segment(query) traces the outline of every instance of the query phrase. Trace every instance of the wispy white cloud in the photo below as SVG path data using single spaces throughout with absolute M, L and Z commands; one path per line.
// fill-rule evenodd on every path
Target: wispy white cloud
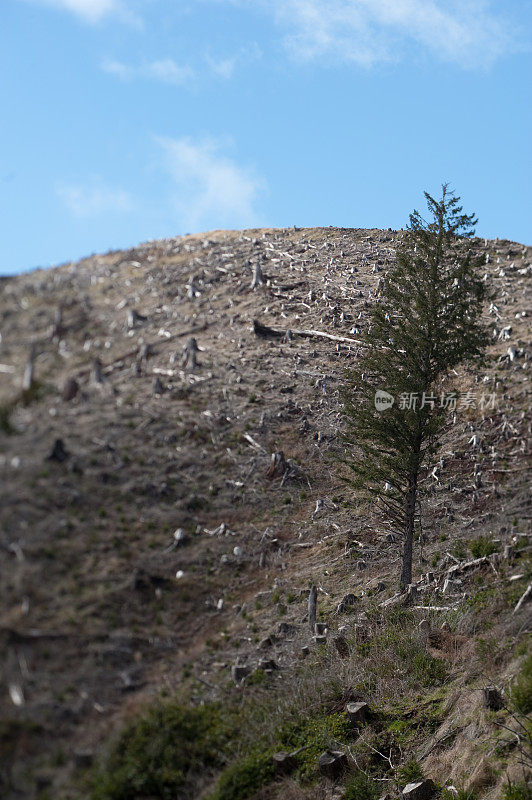
M 285 31 L 285 44 L 293 57 L 305 61 L 351 62 L 368 68 L 378 62 L 398 60 L 409 55 L 413 47 L 430 52 L 439 59 L 468 68 L 484 68 L 505 53 L 511 51 L 517 46 L 515 33 L 503 17 L 490 10 L 488 0 L 216 0 L 251 8 L 260 7 L 268 12 Z
M 141 25 L 141 20 L 123 0 L 24 0 L 27 2 L 31 2 L 71 12 L 85 21 L 93 24 L 98 22 L 108 15 L 117 15 L 124 21 L 128 22 L 138 27 Z
M 116 76 L 123 80 L 130 80 L 136 78 L 150 79 L 173 85 L 182 86 L 190 83 L 195 78 L 195 73 L 190 67 L 177 64 L 173 59 L 168 58 L 144 63 L 137 65 L 129 65 L 122 62 L 110 59 L 104 59 L 101 65 L 102 70 L 108 73 Z
M 259 216 L 256 207 L 257 200 L 266 184 L 251 171 L 223 154 L 224 143 L 216 139 L 206 138 L 196 141 L 185 137 L 180 139 L 156 138 L 163 155 L 163 165 L 173 180 L 172 202 L 180 224 L 186 230 L 195 231 L 209 228 L 238 227 L 248 227 L 258 224 Z
M 218 77 L 227 80 L 232 77 L 236 69 L 244 64 L 248 64 L 261 58 L 262 54 L 261 50 L 256 42 L 240 49 L 235 53 L 228 57 L 214 57 L 210 54 L 206 56 L 207 63 L 212 73 Z
M 127 192 L 119 188 L 109 186 L 100 178 L 94 178 L 87 184 L 58 183 L 56 187 L 56 193 L 73 216 L 80 218 L 94 217 L 103 214 L 127 212 L 133 210 L 135 204 L 131 195 Z

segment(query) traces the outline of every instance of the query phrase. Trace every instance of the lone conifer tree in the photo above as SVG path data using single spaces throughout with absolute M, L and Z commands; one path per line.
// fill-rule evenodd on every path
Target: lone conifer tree
M 383 278 L 380 298 L 372 308 L 368 330 L 364 335 L 364 349 L 357 368 L 348 372 L 342 391 L 348 439 L 352 451 L 346 463 L 350 470 L 349 483 L 373 499 L 379 497 L 391 526 L 403 536 L 403 553 L 400 583 L 404 589 L 412 580 L 412 562 L 415 514 L 420 471 L 434 452 L 453 398 L 443 394 L 443 380 L 457 364 L 480 357 L 487 343 L 487 333 L 480 320 L 486 295 L 485 284 L 479 276 L 466 241 L 474 235 L 475 216 L 464 214 L 458 198 L 444 184 L 440 201 L 425 193 L 431 219 L 427 222 L 416 210 L 412 214 L 395 264 Z

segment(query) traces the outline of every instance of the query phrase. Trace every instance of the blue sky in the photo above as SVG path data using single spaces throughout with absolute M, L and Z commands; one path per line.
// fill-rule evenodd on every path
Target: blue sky
M 216 228 L 307 226 L 402 227 L 413 208 L 423 209 L 423 189 L 435 192 L 447 180 L 479 218 L 478 235 L 532 242 L 532 62 L 531 41 L 532 3 L 511 0 L 294 0 L 0 0 L 0 102 L 3 113 L 0 134 L 0 275 L 53 264 L 151 239 Z

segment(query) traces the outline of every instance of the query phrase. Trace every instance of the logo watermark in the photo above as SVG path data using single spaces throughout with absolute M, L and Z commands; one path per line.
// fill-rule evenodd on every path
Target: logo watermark
M 383 411 L 389 408 L 393 405 L 395 400 L 393 396 L 387 392 L 382 390 L 377 390 L 375 394 L 375 400 L 374 398 L 375 408 L 379 411 Z
M 471 390 L 462 392 L 451 392 L 438 395 L 422 392 L 406 392 L 400 393 L 397 399 L 397 407 L 402 410 L 420 410 L 428 406 L 432 410 L 436 408 L 452 412 L 457 409 L 478 408 L 485 410 L 492 410 L 496 408 L 496 393 L 484 394 L 479 395 Z M 374 402 L 376 410 L 383 412 L 392 406 L 395 401 L 394 396 L 383 390 L 376 390 Z

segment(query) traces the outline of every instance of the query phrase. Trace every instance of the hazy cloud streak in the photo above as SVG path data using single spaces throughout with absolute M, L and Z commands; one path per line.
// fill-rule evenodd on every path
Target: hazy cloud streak
M 105 59 L 101 65 L 102 70 L 123 80 L 129 80 L 137 78 L 150 79 L 172 85 L 182 86 L 190 83 L 195 77 L 195 73 L 190 67 L 178 65 L 173 59 L 167 58 L 144 63 L 138 66 L 128 65 L 121 62 L 110 59 Z
M 72 215 L 79 218 L 93 217 L 106 213 L 123 213 L 133 210 L 134 206 L 133 199 L 129 193 L 121 189 L 109 186 L 99 178 L 95 178 L 87 185 L 61 183 L 57 185 L 56 192 Z

